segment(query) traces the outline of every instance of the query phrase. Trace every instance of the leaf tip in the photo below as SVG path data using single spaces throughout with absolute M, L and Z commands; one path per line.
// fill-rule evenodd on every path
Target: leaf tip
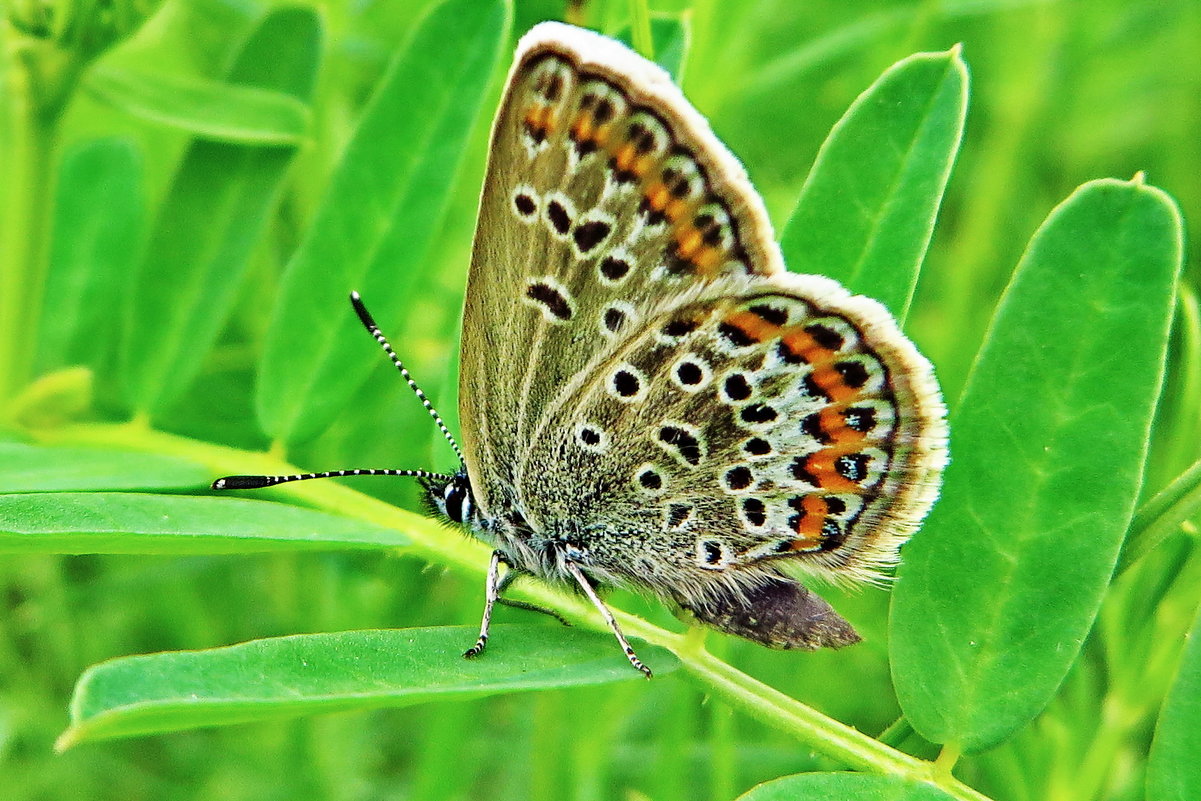
M 1141 187 L 1146 186 L 1146 173 L 1144 170 L 1140 170 L 1128 181 L 1133 185 Z
M 79 728 L 73 725 L 67 728 L 54 742 L 53 749 L 56 754 L 61 754 L 79 743 L 81 739 Z

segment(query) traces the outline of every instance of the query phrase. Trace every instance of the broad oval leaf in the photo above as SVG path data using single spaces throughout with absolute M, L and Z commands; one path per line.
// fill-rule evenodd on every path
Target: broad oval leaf
M 196 488 L 205 486 L 212 480 L 208 470 L 200 464 L 171 456 L 96 448 L 39 446 L 16 443 L 0 443 L 0 493 L 47 492 L 74 490 L 151 490 Z
M 304 100 L 284 91 L 252 85 L 232 78 L 227 82 L 198 77 L 146 71 L 136 72 L 102 64 L 90 71 L 83 87 L 108 104 L 137 117 L 183 130 L 199 138 L 228 144 L 252 146 L 294 146 L 300 144 L 307 135 L 311 117 L 309 106 Z
M 407 545 L 408 538 L 396 530 L 322 512 L 272 502 L 243 499 L 124 493 L 82 492 L 0 494 L 0 553 L 214 554 L 359 548 L 392 548 Z
M 397 54 L 368 105 L 323 198 L 310 229 L 289 264 L 277 295 L 261 361 L 256 401 L 259 420 L 265 432 L 277 441 L 297 441 L 324 429 L 379 360 L 379 355 L 346 301 L 351 289 L 358 289 L 385 331 L 412 299 L 408 291 L 437 234 L 474 125 L 480 113 L 504 43 L 508 43 L 509 5 L 501 0 L 451 0 L 435 7 Z
M 345 710 L 403 706 L 450 697 L 471 698 L 499 693 L 643 680 L 640 673 L 632 669 L 610 635 L 555 626 L 494 625 L 488 650 L 473 661 L 462 656 L 477 637 L 475 628 L 449 627 L 356 631 L 271 638 L 203 651 L 172 652 L 115 659 L 89 668 L 78 681 L 71 704 L 71 725 L 58 742 L 59 750 L 84 742 Z M 639 643 L 639 650 L 661 675 L 677 668 L 678 660 L 666 649 Z
M 760 785 L 739 797 L 737 801 L 952 801 L 953 797 L 934 785 L 894 776 L 885 776 L 851 773 L 810 773 L 783 777 Z
M 998 307 L 960 403 L 951 416 L 952 458 L 941 498 L 920 534 L 907 546 L 893 599 L 890 641 L 894 679 L 903 711 L 922 737 L 973 751 L 1001 742 L 1048 703 L 1075 658 L 1099 608 L 1139 492 L 1153 411 L 1159 395 L 1181 253 L 1181 222 L 1171 198 L 1141 183 L 1106 180 L 1087 183 L 1053 211 L 1034 237 Z
M 1197 788 L 1201 786 L 1201 719 L 1201 612 L 1199 612 L 1189 635 L 1177 673 L 1162 709 L 1156 729 L 1147 767 L 1147 801 L 1190 801 L 1196 798 Z
M 231 310 L 252 251 L 276 201 L 294 147 L 259 147 L 211 141 L 194 141 L 186 153 L 163 202 L 133 292 L 131 327 L 126 343 L 124 373 L 128 405 L 156 417 L 190 385 L 220 333 Z M 253 32 L 229 73 L 230 82 L 284 93 L 298 101 L 309 96 L 315 83 L 322 36 L 319 18 L 313 9 L 286 8 L 270 12 Z
M 968 74 L 957 47 L 947 52 L 914 54 L 891 67 L 851 105 L 824 142 L 780 240 L 789 271 L 822 274 L 836 279 L 853 292 L 879 299 L 901 320 L 906 316 L 943 193 L 962 138 L 968 99 Z

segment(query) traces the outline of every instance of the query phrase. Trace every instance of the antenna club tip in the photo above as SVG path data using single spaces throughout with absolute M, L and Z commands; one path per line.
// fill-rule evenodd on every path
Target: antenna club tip
M 377 329 L 377 325 L 363 303 L 361 297 L 357 291 L 352 291 L 350 295 L 350 300 L 354 309 L 362 324 L 370 331 Z
M 257 489 L 267 487 L 274 483 L 269 476 L 228 476 L 215 480 L 212 485 L 212 489 L 217 490 L 244 489 Z

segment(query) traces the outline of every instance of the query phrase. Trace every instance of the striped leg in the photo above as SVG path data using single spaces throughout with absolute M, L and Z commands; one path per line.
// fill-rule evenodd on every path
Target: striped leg
M 498 587 L 497 603 L 513 608 L 536 612 L 552 617 L 565 626 L 572 627 L 571 622 L 554 610 L 531 603 L 504 597 L 505 590 L 523 575 L 531 575 L 511 567 L 502 578 Z
M 499 566 L 503 558 L 502 551 L 495 550 L 492 555 L 487 575 L 485 604 L 479 638 L 475 644 L 464 653 L 464 657 L 470 659 L 482 654 L 486 646 L 489 634 L 490 623 L 493 607 L 499 595 Z
M 567 561 L 566 566 L 569 571 L 600 613 L 613 632 L 632 666 L 642 672 L 648 678 L 652 678 L 652 672 L 637 656 L 625 637 L 612 614 L 597 594 L 589 581 L 575 562 Z

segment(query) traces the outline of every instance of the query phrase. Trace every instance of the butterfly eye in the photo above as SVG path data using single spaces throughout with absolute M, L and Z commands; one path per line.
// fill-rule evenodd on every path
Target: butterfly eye
M 445 489 L 443 499 L 446 516 L 454 522 L 461 523 L 469 519 L 472 514 L 472 504 L 469 490 L 459 484 L 452 482 Z

